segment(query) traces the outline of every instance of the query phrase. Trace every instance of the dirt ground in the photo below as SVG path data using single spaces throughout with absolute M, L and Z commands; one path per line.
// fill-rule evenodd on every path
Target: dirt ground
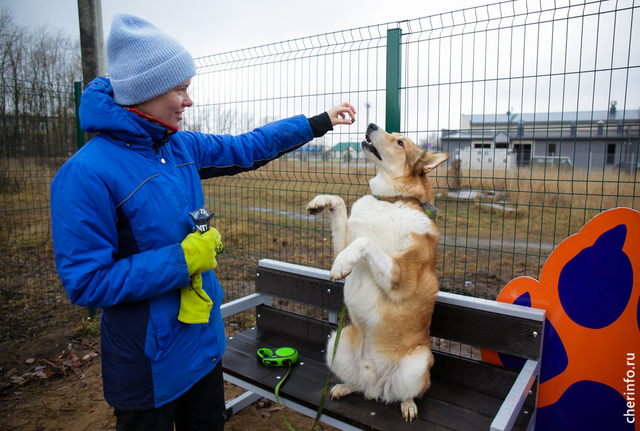
M 103 395 L 99 340 L 74 333 L 74 325 L 67 325 L 52 330 L 33 339 L 18 339 L 0 344 L 0 431 L 51 431 L 56 430 L 75 431 L 115 429 L 115 417 L 112 409 L 105 401 Z M 263 398 L 228 419 L 225 431 L 257 431 L 288 430 L 277 405 Z M 299 431 L 312 429 L 313 419 L 284 407 L 284 412 L 289 423 Z M 225 382 L 225 397 L 229 400 L 242 393 L 242 389 Z M 334 428 L 321 423 L 315 430 L 336 430 Z

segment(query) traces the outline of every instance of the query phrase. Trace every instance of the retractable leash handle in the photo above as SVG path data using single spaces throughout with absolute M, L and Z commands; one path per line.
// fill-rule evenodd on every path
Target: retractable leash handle
M 208 232 L 210 225 L 210 221 L 213 217 L 215 213 L 210 213 L 204 204 L 203 206 L 189 213 L 195 224 L 197 229 L 202 233 Z M 224 248 L 222 243 L 220 243 L 215 250 L 216 253 L 221 253 Z
M 273 350 L 266 348 L 259 349 L 257 352 L 258 359 L 264 364 L 270 366 L 286 366 L 291 365 L 297 362 L 299 355 L 296 349 L 288 347 L 284 347 Z

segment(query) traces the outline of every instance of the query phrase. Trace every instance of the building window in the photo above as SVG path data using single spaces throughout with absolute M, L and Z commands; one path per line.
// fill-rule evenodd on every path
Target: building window
M 555 156 L 556 156 L 556 145 L 555 143 L 551 143 L 549 144 L 548 145 L 548 153 L 547 155 L 552 157 Z
M 529 165 L 531 161 L 532 149 L 532 144 L 514 144 L 513 147 L 517 155 L 517 165 Z
M 481 142 L 474 142 L 473 144 L 473 148 L 478 149 L 484 149 L 491 148 L 491 143 Z
M 607 144 L 606 160 L 606 164 L 615 164 L 615 160 L 616 144 Z
M 509 149 L 509 144 L 507 143 L 495 143 L 494 146 L 495 149 Z

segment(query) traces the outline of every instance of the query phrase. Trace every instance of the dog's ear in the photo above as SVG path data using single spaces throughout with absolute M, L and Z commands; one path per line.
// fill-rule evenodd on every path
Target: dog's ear
M 438 152 L 425 152 L 423 151 L 419 157 L 418 157 L 413 166 L 413 172 L 418 175 L 423 175 L 429 173 L 439 165 L 445 161 L 449 159 L 450 155 L 448 153 Z

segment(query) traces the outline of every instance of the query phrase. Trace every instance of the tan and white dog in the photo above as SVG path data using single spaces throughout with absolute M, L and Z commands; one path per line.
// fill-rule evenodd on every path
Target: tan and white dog
M 402 415 L 407 421 L 417 417 L 416 397 L 420 398 L 430 386 L 430 369 L 434 361 L 431 351 L 430 326 L 438 289 L 435 273 L 436 250 L 440 234 L 435 223 L 437 212 L 433 188 L 427 174 L 450 157 L 445 153 L 428 153 L 419 149 L 411 140 L 397 133 L 389 134 L 370 123 L 361 146 L 365 154 L 378 168 L 377 175 L 368 182 L 373 195 L 367 195 L 354 202 L 349 219 L 342 197 L 327 195 L 316 196 L 307 206 L 309 214 L 319 214 L 326 210 L 330 211 L 333 241 L 336 257 L 329 276 L 334 280 L 345 279 L 344 296 L 351 322 L 341 333 L 332 370 L 344 383 L 334 386 L 330 392 L 331 398 L 339 398 L 354 392 L 362 392 L 366 398 L 388 403 L 401 402 Z M 328 342 L 326 361 L 330 365 L 335 343 L 335 331 Z

